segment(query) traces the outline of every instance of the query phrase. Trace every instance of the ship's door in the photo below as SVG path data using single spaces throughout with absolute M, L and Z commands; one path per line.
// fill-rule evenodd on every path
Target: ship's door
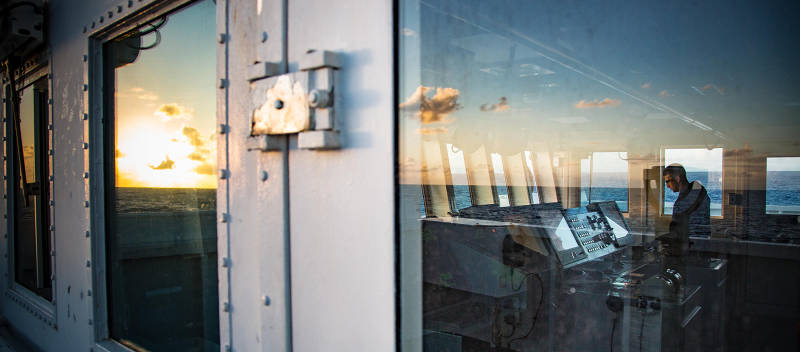
M 219 146 L 218 228 L 220 264 L 219 279 L 221 346 L 235 351 L 389 350 L 395 345 L 395 242 L 393 42 L 393 9 L 391 1 L 258 0 L 254 1 L 218 1 L 217 24 L 220 44 L 217 49 Z M 296 130 L 255 130 L 254 114 L 290 110 L 283 122 L 301 120 Z M 311 86 L 331 93 L 327 109 L 313 109 Z M 328 68 L 312 67 L 310 56 L 324 56 L 326 51 L 334 54 L 327 57 Z M 312 104 L 313 119 L 296 112 Z M 336 79 L 328 82 L 330 71 L 335 68 Z M 289 84 L 279 76 L 290 73 Z M 324 110 L 335 110 L 332 120 Z

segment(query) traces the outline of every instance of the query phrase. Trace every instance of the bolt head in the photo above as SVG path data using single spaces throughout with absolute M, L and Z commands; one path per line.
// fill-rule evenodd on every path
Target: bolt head
M 278 99 L 279 100 L 275 100 L 274 104 L 274 108 L 278 110 L 282 109 L 284 106 L 284 102 L 282 100 Z

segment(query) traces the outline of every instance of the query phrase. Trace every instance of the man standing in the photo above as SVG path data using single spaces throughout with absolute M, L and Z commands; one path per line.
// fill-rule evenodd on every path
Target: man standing
M 672 255 L 685 255 L 688 250 L 688 235 L 710 237 L 710 200 L 704 186 L 699 181 L 688 182 L 684 167 L 679 164 L 672 164 L 663 169 L 664 182 L 670 190 L 679 194 L 674 204 L 669 236 L 669 240 L 663 243 L 671 247 L 677 246 L 677 248 L 670 248 L 670 252 L 675 251 Z

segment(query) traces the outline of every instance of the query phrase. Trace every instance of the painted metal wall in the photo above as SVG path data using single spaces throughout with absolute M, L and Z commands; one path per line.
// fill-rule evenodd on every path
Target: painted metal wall
M 395 342 L 395 312 L 394 201 L 393 10 L 391 1 L 352 0 L 332 2 L 312 0 L 275 0 L 235 1 L 217 0 L 217 27 L 220 34 L 217 61 L 219 86 L 217 115 L 223 138 L 218 138 L 218 164 L 221 170 L 218 191 L 218 216 L 221 349 L 230 346 L 233 351 L 280 350 L 393 350 Z M 94 270 L 90 210 L 100 205 L 91 203 L 90 152 L 94 146 L 86 118 L 100 118 L 89 104 L 90 81 L 89 36 L 95 31 L 154 2 L 133 0 L 96 1 L 54 0 L 49 2 L 49 35 L 53 132 L 55 286 L 56 328 L 49 326 L 20 304 L 2 296 L 2 312 L 16 331 L 44 351 L 85 350 L 95 347 L 96 315 L 104 313 L 103 303 L 92 290 L 101 271 Z M 297 61 L 309 49 L 336 51 L 344 59 L 337 88 L 342 97 L 336 108 L 342 131 L 343 147 L 335 151 L 298 150 L 296 136 L 280 139 L 281 151 L 248 151 L 246 146 L 256 87 L 247 81 L 247 67 L 257 60 L 281 63 L 283 71 L 297 71 Z M 8 253 L 7 244 L 0 251 Z

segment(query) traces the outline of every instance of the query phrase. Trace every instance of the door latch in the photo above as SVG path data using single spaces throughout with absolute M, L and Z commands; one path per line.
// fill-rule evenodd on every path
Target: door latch
M 341 145 L 339 128 L 334 114 L 337 98 L 335 87 L 337 72 L 341 65 L 339 55 L 329 51 L 309 51 L 299 62 L 300 71 L 277 75 L 278 65 L 269 63 L 259 63 L 250 67 L 248 79 L 251 83 L 251 93 L 253 104 L 250 135 L 247 144 L 248 150 L 276 150 L 278 146 L 269 138 L 281 135 L 298 134 L 298 148 L 307 149 L 338 149 Z

